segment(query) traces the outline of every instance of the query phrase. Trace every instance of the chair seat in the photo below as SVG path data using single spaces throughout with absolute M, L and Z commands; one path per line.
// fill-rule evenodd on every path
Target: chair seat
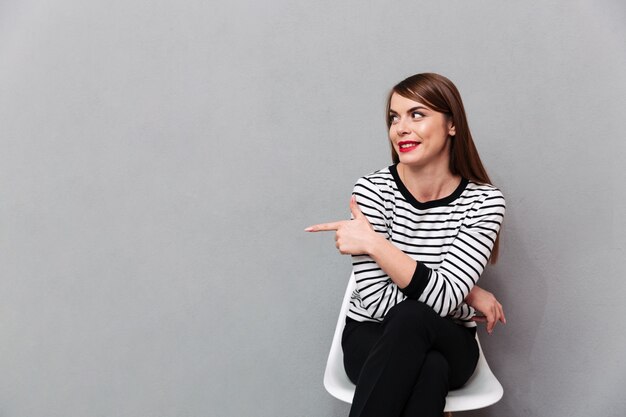
M 491 370 L 488 365 L 477 337 L 480 355 L 475 372 L 465 385 L 459 389 L 450 391 L 446 398 L 445 412 L 465 411 L 487 407 L 499 401 L 503 394 L 503 388 Z M 348 378 L 343 367 L 343 352 L 341 346 L 341 340 L 351 296 L 356 286 L 354 275 L 352 273 L 347 287 L 333 338 L 324 376 L 324 386 L 331 395 L 344 402 L 351 403 L 354 395 L 355 386 Z

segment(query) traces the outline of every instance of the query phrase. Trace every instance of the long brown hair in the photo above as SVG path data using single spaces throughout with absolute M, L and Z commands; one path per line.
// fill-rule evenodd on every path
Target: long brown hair
M 395 93 L 409 99 L 423 103 L 435 111 L 445 114 L 452 122 L 455 129 L 455 134 L 451 139 L 449 167 L 452 174 L 457 175 L 479 183 L 491 184 L 491 181 L 482 163 L 471 134 L 460 94 L 455 85 L 446 77 L 433 73 L 420 73 L 407 78 L 396 85 L 392 88 L 387 98 L 386 115 L 387 128 L 391 128 L 390 109 L 391 96 Z M 499 252 L 499 235 L 491 252 L 490 263 L 496 263 Z M 399 157 L 392 145 L 391 152 L 393 163 L 399 163 Z

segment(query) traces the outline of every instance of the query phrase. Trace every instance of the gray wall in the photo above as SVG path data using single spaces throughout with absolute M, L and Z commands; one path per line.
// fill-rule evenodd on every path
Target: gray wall
M 383 115 L 384 96 L 393 83 L 416 72 L 433 71 L 450 76 L 462 92 L 475 138 L 494 182 L 506 193 L 508 209 L 500 263 L 486 273 L 480 283 L 498 294 L 506 308 L 509 324 L 482 338 L 487 357 L 506 390 L 501 403 L 465 416 L 624 416 L 626 375 L 624 322 L 626 225 L 624 112 L 626 108 L 626 6 L 619 0 L 341 2 L 120 0 L 84 1 L 4 0 L 0 10 L 0 416 L 268 416 L 347 416 L 348 407 L 328 395 L 322 387 L 322 375 L 339 306 L 349 272 L 349 259 L 336 254 L 331 235 L 307 235 L 301 230 L 310 223 L 346 218 L 350 191 L 356 178 L 389 164 Z

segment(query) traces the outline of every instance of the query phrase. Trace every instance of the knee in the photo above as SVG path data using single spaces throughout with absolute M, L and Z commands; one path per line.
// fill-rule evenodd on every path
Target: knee
M 449 372 L 449 366 L 448 362 L 440 352 L 431 349 L 427 354 L 422 367 L 421 375 L 424 375 L 430 381 L 438 381 L 447 383 Z

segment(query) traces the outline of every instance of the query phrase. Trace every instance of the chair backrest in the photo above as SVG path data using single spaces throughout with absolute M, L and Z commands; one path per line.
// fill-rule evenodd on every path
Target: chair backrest
M 500 400 L 503 394 L 503 388 L 490 369 L 487 363 L 479 343 L 480 354 L 479 360 L 474 374 L 462 388 L 448 392 L 445 411 L 450 412 L 471 410 L 486 407 L 495 403 Z M 324 386 L 331 395 L 344 402 L 351 403 L 354 395 L 355 386 L 348 378 L 343 367 L 343 352 L 341 346 L 341 339 L 345 323 L 346 316 L 350 303 L 351 296 L 356 286 L 354 274 L 352 274 L 346 290 L 335 330 L 324 376 Z

